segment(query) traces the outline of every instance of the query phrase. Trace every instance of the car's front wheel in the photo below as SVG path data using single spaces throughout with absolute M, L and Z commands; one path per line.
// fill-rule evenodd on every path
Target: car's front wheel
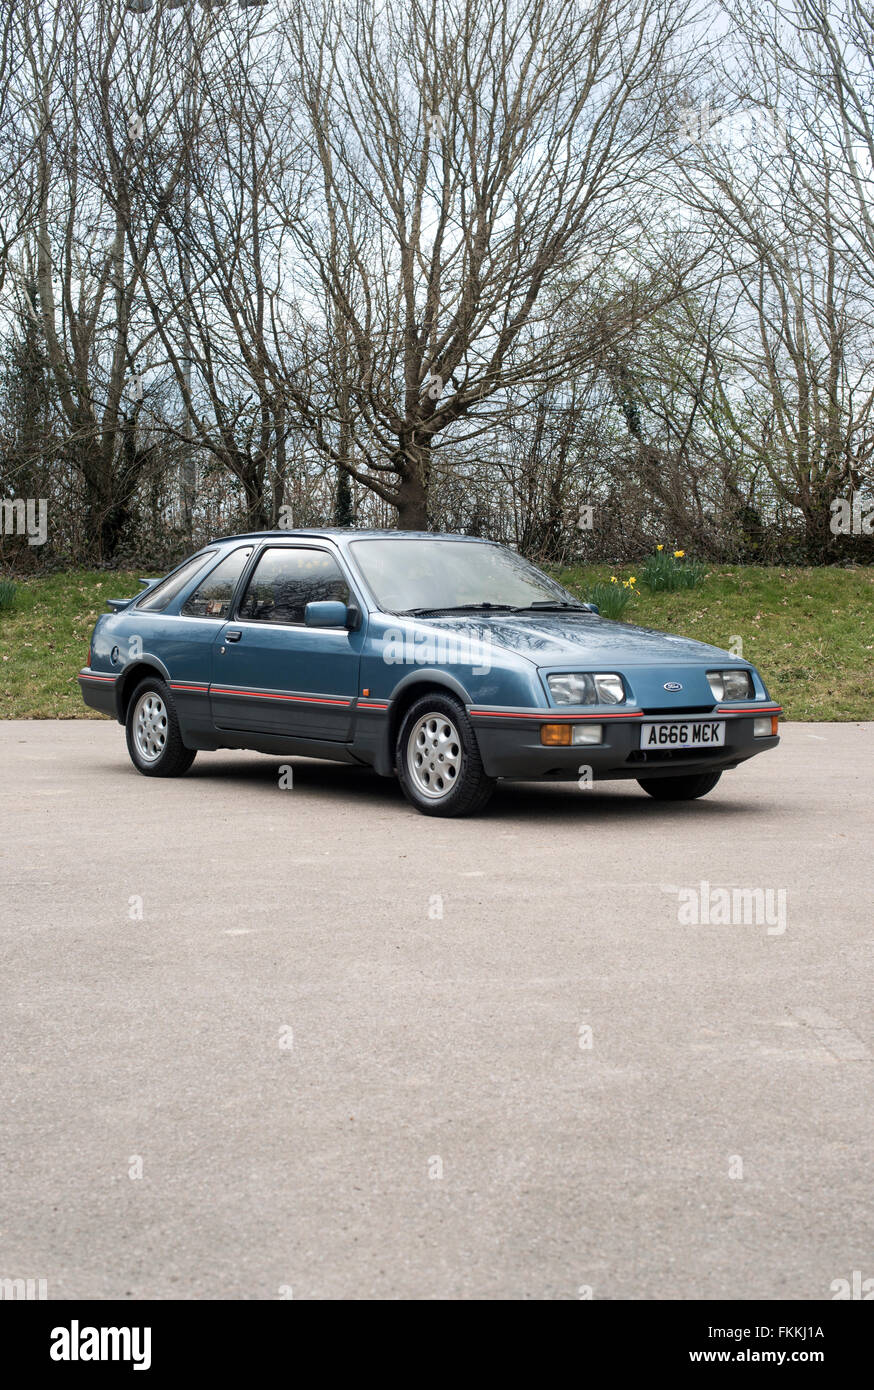
M 158 676 L 145 678 L 136 688 L 128 704 L 126 723 L 127 746 L 132 762 L 143 775 L 163 777 L 178 776 L 188 771 L 197 754 L 183 744 L 174 702 L 166 685 Z
M 462 816 L 477 812 L 485 806 L 494 790 L 495 780 L 485 774 L 472 725 L 462 704 L 451 695 L 431 693 L 418 698 L 411 706 L 401 723 L 396 746 L 396 763 L 399 780 L 405 796 L 423 814 L 438 816 Z
M 716 785 L 720 779 L 721 771 L 711 772 L 686 776 L 638 779 L 640 785 L 646 793 L 655 799 L 673 801 L 696 799 L 708 794 Z

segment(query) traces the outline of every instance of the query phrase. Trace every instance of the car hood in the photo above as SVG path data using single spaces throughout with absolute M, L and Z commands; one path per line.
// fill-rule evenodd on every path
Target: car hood
M 447 631 L 471 641 L 491 641 L 515 652 L 538 666 L 553 666 L 564 663 L 597 663 L 651 664 L 665 661 L 693 664 L 720 659 L 744 667 L 749 664 L 715 646 L 656 630 L 608 620 L 591 613 L 574 617 L 551 613 L 539 615 L 477 615 L 473 617 L 418 619 L 417 624 L 424 628 Z

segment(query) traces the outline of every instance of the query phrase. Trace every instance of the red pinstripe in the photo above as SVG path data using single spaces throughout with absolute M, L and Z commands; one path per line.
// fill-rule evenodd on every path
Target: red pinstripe
M 536 713 L 523 713 L 511 711 L 500 711 L 471 709 L 469 714 L 473 717 L 488 717 L 530 719 L 542 722 L 556 722 L 560 720 L 571 721 L 590 719 L 601 721 L 608 719 L 625 719 L 643 717 L 643 711 L 637 710 L 628 710 L 621 713 L 564 714 L 557 710 L 549 710 Z
M 210 693 L 214 694 L 268 699 L 348 707 L 353 703 L 348 699 L 293 695 L 210 686 Z

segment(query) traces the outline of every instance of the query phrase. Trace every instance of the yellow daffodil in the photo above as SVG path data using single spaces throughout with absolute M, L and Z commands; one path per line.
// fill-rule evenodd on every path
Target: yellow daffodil
M 656 550 L 661 552 L 664 548 L 664 544 L 660 544 L 656 546 Z
M 685 550 L 675 550 L 674 554 L 674 558 L 685 558 Z
M 611 576 L 610 582 L 614 584 L 618 582 L 616 577 L 615 576 Z
M 629 583 L 632 587 L 634 585 L 636 581 L 636 577 L 634 576 L 630 576 L 629 579 Z

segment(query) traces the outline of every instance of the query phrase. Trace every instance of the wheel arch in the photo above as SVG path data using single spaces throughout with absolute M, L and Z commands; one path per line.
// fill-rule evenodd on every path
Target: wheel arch
M 444 671 L 422 668 L 405 676 L 392 693 L 390 711 L 386 731 L 386 755 L 389 766 L 394 767 L 394 751 L 399 729 L 408 710 L 415 700 L 430 691 L 455 695 L 465 707 L 471 702 L 469 694 L 459 681 Z
M 157 658 L 150 656 L 139 659 L 127 666 L 116 682 L 116 711 L 118 722 L 123 725 L 126 721 L 127 711 L 132 693 L 141 679 L 148 674 L 158 674 L 165 683 L 169 683 L 169 672 Z

